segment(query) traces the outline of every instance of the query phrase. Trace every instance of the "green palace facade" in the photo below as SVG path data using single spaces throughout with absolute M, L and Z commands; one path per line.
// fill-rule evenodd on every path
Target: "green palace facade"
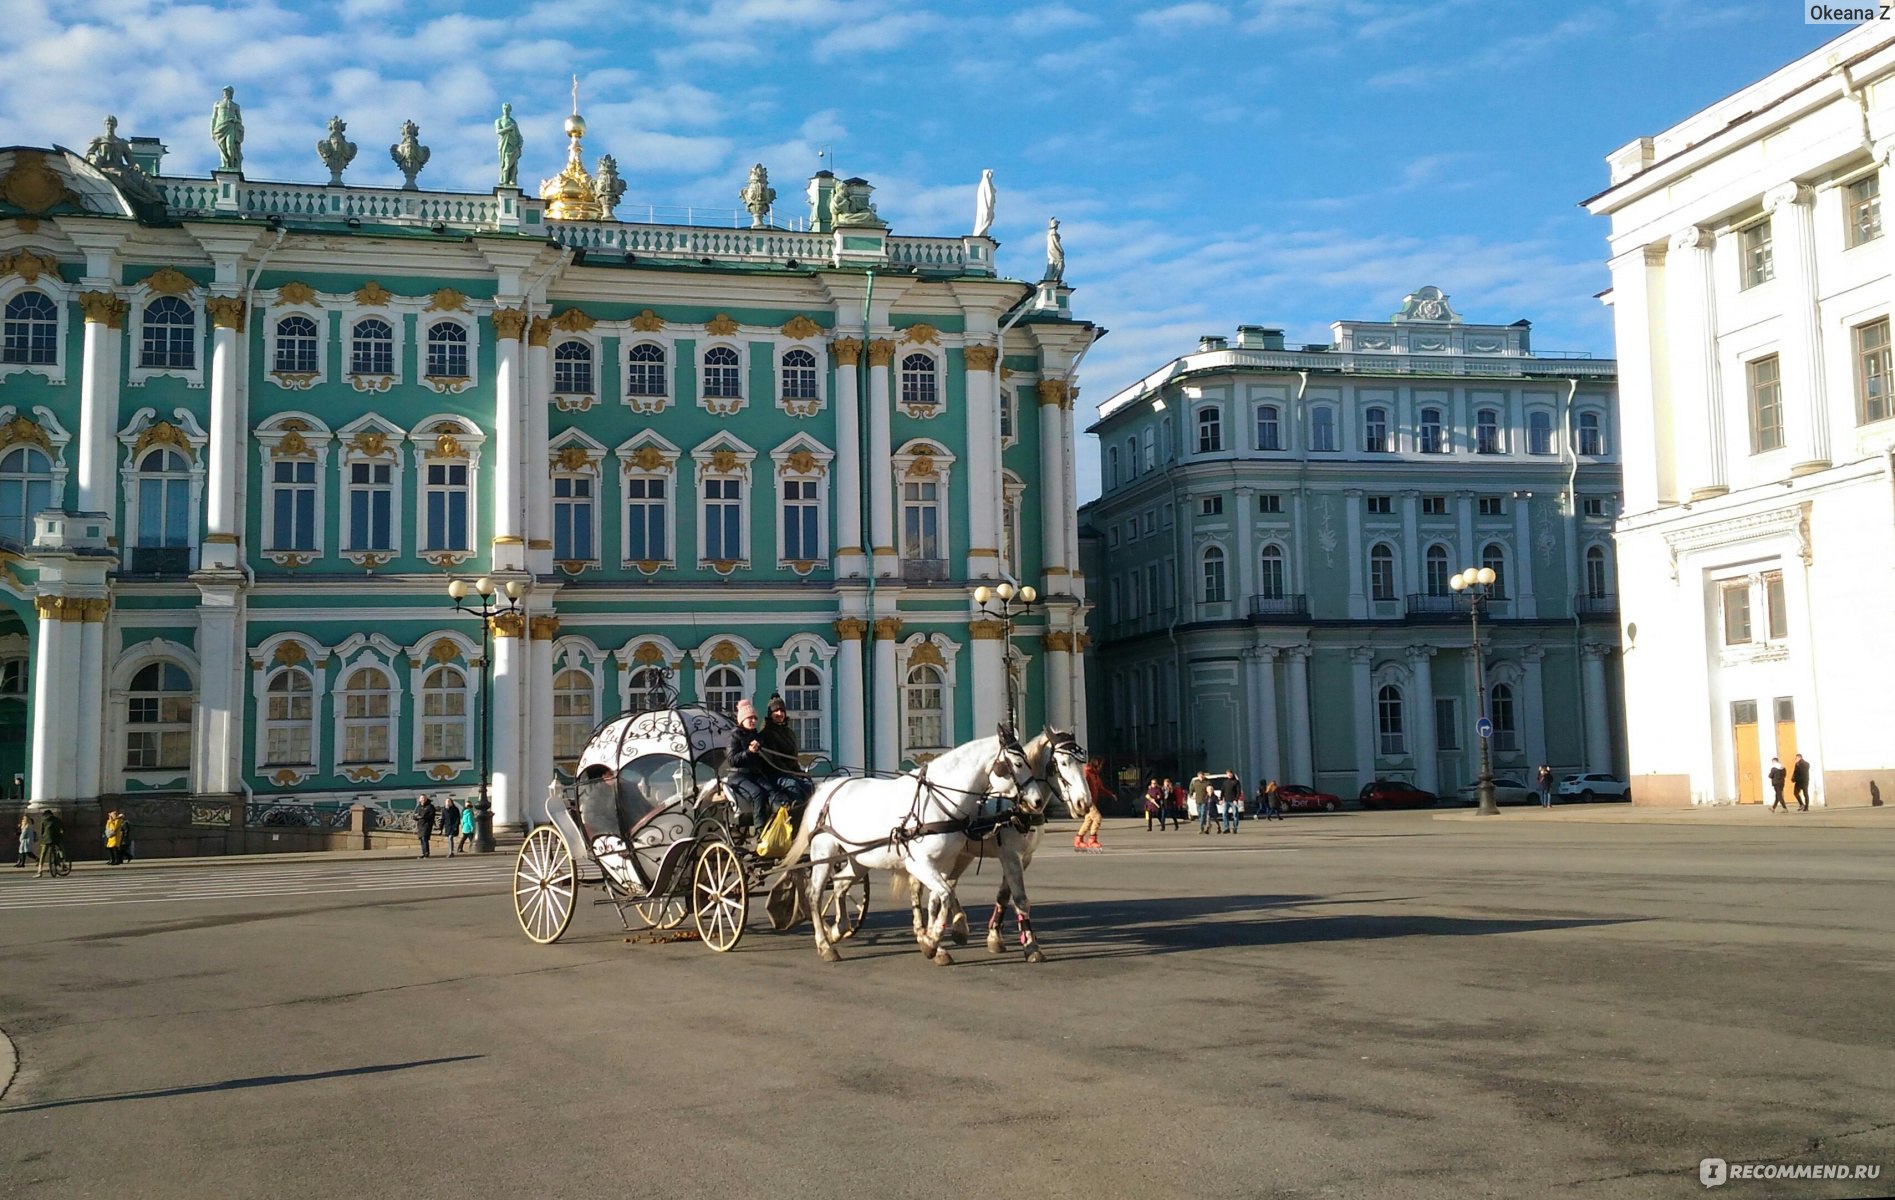
M 1003 719 L 1012 669 L 1028 724 L 1084 725 L 1083 607 L 1072 484 L 1074 369 L 1098 330 L 1072 316 L 1055 232 L 1045 279 L 1030 284 L 997 277 L 991 237 L 896 237 L 874 211 L 867 182 L 820 173 L 808 183 L 808 216 L 782 226 L 761 166 L 743 192 L 750 219 L 719 227 L 618 220 L 622 183 L 609 156 L 587 169 L 578 114 L 567 120 L 566 166 L 534 195 L 518 186 L 519 133 L 500 129 L 500 186 L 481 194 L 427 191 L 415 179 L 429 155 L 410 126 L 393 152 L 407 187 L 356 187 L 341 181 L 354 149 L 338 120 L 320 149 L 329 184 L 256 183 L 242 175 L 240 123 L 208 179 L 164 175 L 158 144 L 105 131 L 84 154 L 55 147 L 0 148 L 0 769 L 35 806 L 242 797 L 251 805 L 405 803 L 419 790 L 471 796 L 480 784 L 483 710 L 491 715 L 492 798 L 500 825 L 532 822 L 548 782 L 604 717 L 669 693 L 721 707 L 780 691 L 808 753 L 856 770 L 913 765 Z M 972 601 L 975 585 L 1032 582 L 1044 598 L 1007 627 Z M 487 577 L 504 603 L 488 624 L 454 608 L 447 585 Z

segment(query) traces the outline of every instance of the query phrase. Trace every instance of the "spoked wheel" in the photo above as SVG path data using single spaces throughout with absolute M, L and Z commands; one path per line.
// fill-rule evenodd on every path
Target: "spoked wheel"
M 519 851 L 514 872 L 513 893 L 517 918 L 527 937 L 538 944 L 549 944 L 559 939 L 569 926 L 575 906 L 577 883 L 575 862 L 563 839 L 552 826 L 541 826 L 530 833 Z
M 679 926 L 691 912 L 686 899 L 681 896 L 673 895 L 661 898 L 649 898 L 633 903 L 633 910 L 649 925 L 660 930 L 669 930 Z
M 821 915 L 829 940 L 838 941 L 852 937 L 865 919 L 870 900 L 870 885 L 868 875 L 864 873 L 852 876 L 832 876 L 824 893 Z
M 730 951 L 742 937 L 747 909 L 748 888 L 743 865 L 733 847 L 727 841 L 713 840 L 703 843 L 693 868 L 691 904 L 697 930 L 707 947 L 720 953 Z

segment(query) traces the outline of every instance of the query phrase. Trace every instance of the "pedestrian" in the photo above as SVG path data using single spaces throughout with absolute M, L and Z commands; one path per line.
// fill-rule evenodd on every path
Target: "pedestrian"
M 1102 824 L 1104 808 L 1108 802 L 1116 804 L 1116 796 L 1105 783 L 1103 763 L 1097 757 L 1088 761 L 1083 773 L 1088 789 L 1089 806 L 1083 815 L 1075 843 L 1075 848 L 1096 851 L 1101 849 L 1099 834 Z
M 415 815 L 420 851 L 419 857 L 425 859 L 431 856 L 431 841 L 438 815 L 437 811 L 430 797 L 424 793 L 419 795 Z
M 1807 812 L 1809 808 L 1809 793 L 1810 765 L 1800 752 L 1796 757 L 1791 773 L 1791 780 L 1799 811 Z
M 1540 794 L 1541 806 L 1546 809 L 1552 807 L 1553 785 L 1553 778 L 1550 765 L 1544 763 L 1538 768 L 1537 777 L 1537 786 Z
M 1264 796 L 1265 810 L 1268 818 L 1283 820 L 1282 801 L 1278 782 L 1272 778 L 1266 785 Z
M 461 818 L 461 810 L 456 800 L 450 796 L 447 800 L 442 813 L 441 830 L 444 836 L 448 857 L 453 858 L 456 853 L 456 846 Z
M 16 869 L 23 868 L 30 859 L 34 857 L 37 843 L 37 831 L 30 815 L 24 812 L 19 816 Z
M 38 832 L 39 856 L 36 868 L 35 878 L 55 869 L 57 859 L 63 852 L 63 822 L 56 812 L 49 809 L 43 815 Z
M 1148 783 L 1145 793 L 1143 807 L 1147 820 L 1147 832 L 1152 831 L 1154 818 L 1160 831 L 1164 830 L 1165 816 L 1165 807 L 1168 802 L 1169 797 L 1157 778 L 1153 777 Z
M 1175 783 L 1172 779 L 1166 779 L 1166 786 L 1170 793 L 1171 799 L 1172 828 L 1174 832 L 1181 828 L 1182 818 L 1186 811 L 1186 793 L 1183 785 Z
M 120 865 L 124 831 L 123 819 L 118 810 L 114 809 L 108 813 L 104 826 L 104 839 L 107 852 L 108 865 Z
M 1779 758 L 1772 757 L 1768 778 L 1773 792 L 1771 811 L 1787 811 L 1784 795 L 1784 788 L 1787 774 Z
M 1211 790 L 1206 772 L 1201 769 L 1192 779 L 1189 788 L 1188 797 L 1199 823 L 1201 835 L 1210 834 L 1211 812 Z
M 461 808 L 459 826 L 460 844 L 459 849 L 463 851 L 468 850 L 475 836 L 477 825 L 475 805 L 471 802 Z
M 1234 770 L 1229 775 L 1225 786 L 1224 809 L 1225 832 L 1233 834 L 1238 832 L 1244 798 L 1239 778 Z

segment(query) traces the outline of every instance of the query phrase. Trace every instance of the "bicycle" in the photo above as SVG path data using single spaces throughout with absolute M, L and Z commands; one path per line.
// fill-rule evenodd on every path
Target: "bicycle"
M 50 869 L 51 876 L 57 878 L 69 876 L 73 869 L 72 861 L 66 853 L 62 845 L 56 845 L 49 848 L 51 856 Z

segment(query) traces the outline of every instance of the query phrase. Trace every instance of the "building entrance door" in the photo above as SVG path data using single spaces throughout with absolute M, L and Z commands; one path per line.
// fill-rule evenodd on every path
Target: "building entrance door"
M 1792 769 L 1798 752 L 1796 733 L 1794 701 L 1792 697 L 1779 697 L 1774 700 L 1775 734 L 1775 755 L 1782 762 L 1786 773 Z
M 1757 804 L 1762 802 L 1762 783 L 1760 767 L 1759 736 L 1756 701 L 1737 701 L 1731 705 L 1734 752 L 1734 768 L 1737 802 L 1741 804 Z

